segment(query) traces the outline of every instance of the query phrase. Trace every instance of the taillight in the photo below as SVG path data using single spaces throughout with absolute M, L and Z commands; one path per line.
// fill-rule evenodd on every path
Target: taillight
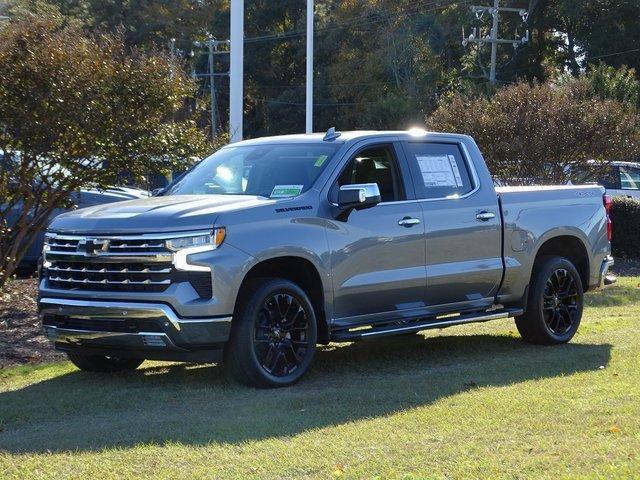
M 612 221 L 610 215 L 612 204 L 612 196 L 604 194 L 603 197 L 603 203 L 606 211 L 607 225 L 607 232 L 608 240 L 611 241 L 612 239 Z

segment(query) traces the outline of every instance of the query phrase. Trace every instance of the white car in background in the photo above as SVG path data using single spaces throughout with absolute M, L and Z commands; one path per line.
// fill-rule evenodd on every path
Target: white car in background
M 610 163 L 608 172 L 597 179 L 595 182 L 605 187 L 608 194 L 612 196 L 621 197 L 634 198 L 640 200 L 640 162 L 614 161 Z

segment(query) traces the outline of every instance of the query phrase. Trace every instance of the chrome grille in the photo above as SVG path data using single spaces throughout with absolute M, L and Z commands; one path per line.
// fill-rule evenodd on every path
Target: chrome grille
M 162 292 L 182 276 L 175 271 L 172 261 L 172 253 L 166 246 L 165 241 L 157 238 L 133 237 L 89 237 L 53 234 L 48 233 L 45 239 L 45 253 L 44 274 L 52 288 L 75 290 L 124 291 Z

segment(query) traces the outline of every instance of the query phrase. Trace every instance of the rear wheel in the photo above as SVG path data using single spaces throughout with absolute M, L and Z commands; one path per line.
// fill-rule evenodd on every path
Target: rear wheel
M 233 379 L 247 385 L 264 388 L 290 385 L 299 380 L 306 372 L 315 354 L 317 337 L 317 326 L 315 313 L 311 303 L 305 292 L 295 284 L 287 280 L 270 278 L 255 280 L 249 283 L 242 295 L 239 308 L 234 317 L 230 338 L 225 348 L 224 359 L 225 366 Z
M 563 257 L 545 257 L 535 266 L 530 286 L 527 309 L 524 315 L 516 318 L 516 325 L 523 339 L 531 343 L 542 344 L 558 344 L 568 342 L 575 334 L 580 324 L 583 307 L 583 290 L 581 278 L 573 264 L 567 259 Z
M 142 364 L 144 360 L 140 359 L 130 359 L 111 356 L 93 355 L 85 355 L 73 353 L 68 353 L 67 356 L 72 363 L 81 370 L 89 372 L 103 372 L 108 373 L 113 372 L 134 370 Z

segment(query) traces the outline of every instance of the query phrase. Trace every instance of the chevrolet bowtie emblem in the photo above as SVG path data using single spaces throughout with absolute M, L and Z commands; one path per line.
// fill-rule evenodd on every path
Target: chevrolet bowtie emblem
M 109 241 L 105 239 L 90 239 L 86 239 L 80 240 L 77 246 L 77 252 L 89 256 L 97 255 L 101 252 L 107 252 L 109 245 Z

